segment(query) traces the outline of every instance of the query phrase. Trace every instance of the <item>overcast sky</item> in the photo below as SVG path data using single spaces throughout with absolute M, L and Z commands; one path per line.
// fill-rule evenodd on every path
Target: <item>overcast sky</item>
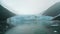
M 28 15 L 31 14 L 29 15 L 34 14 L 39 14 L 45 12 L 43 11 L 48 9 L 46 8 L 48 8 L 57 2 L 59 2 L 60 0 L 0 0 L 2 5 L 6 8 L 10 10 L 10 11 L 19 15 L 22 15 L 20 14 L 24 15 Z

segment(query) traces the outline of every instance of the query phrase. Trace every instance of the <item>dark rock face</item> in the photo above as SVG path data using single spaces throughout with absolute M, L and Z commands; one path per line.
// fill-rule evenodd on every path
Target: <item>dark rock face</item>
M 0 4 L 0 20 L 5 20 L 10 17 L 14 16 L 15 14 L 11 12 L 2 6 Z
M 48 16 L 53 16 L 53 17 L 58 15 L 59 13 L 60 15 L 60 2 L 58 2 L 56 3 L 45 11 L 43 14 L 43 15 Z
M 7 30 L 9 26 L 10 25 L 8 25 L 6 20 L 8 20 L 6 19 L 15 15 L 16 14 L 14 14 L 2 6 L 0 4 L 0 34 L 4 34 Z

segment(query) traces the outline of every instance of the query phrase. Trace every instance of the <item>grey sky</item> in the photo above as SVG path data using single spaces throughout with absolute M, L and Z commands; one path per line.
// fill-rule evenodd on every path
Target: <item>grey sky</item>
M 43 13 L 44 11 L 45 10 L 57 2 L 59 2 L 60 0 L 1 0 L 1 4 L 6 8 L 10 10 L 10 11 L 19 15 L 22 14 L 23 15 L 36 14 Z M 12 9 L 12 10 L 11 11 L 11 9 Z

